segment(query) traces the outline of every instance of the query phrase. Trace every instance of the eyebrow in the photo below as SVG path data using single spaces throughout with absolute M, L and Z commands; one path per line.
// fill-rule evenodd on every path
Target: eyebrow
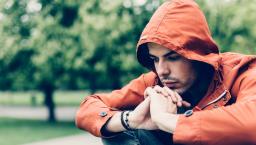
M 176 52 L 172 51 L 169 52 L 163 55 L 163 57 L 166 57 L 173 54 L 176 54 Z M 149 53 L 149 56 L 152 57 L 157 57 L 153 55 Z

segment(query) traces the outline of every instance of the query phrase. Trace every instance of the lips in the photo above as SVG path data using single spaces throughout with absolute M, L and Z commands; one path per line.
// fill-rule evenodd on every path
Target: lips
M 178 83 L 177 81 L 171 81 L 167 80 L 169 81 L 163 81 L 163 84 L 169 88 L 173 88 L 177 87 Z
M 169 88 L 176 88 L 178 83 L 177 82 L 174 82 L 170 83 L 164 83 L 166 87 L 167 86 Z

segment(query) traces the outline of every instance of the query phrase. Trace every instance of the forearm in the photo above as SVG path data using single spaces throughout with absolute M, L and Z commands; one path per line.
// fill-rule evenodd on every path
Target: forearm
M 178 118 L 178 115 L 177 114 L 163 113 L 159 113 L 159 115 L 157 115 L 154 119 L 154 121 L 160 130 L 162 130 L 166 132 L 173 133 L 176 127 L 177 122 Z
M 110 119 L 106 125 L 106 127 L 107 131 L 112 132 L 120 132 L 125 131 L 125 129 L 122 124 L 121 121 L 121 112 L 119 112 L 115 114 Z
M 256 136 L 255 130 L 256 126 L 256 117 L 254 117 L 256 114 L 256 101 L 251 101 L 246 103 L 238 103 L 233 105 L 212 110 L 208 110 L 196 112 L 189 117 L 180 117 L 176 128 L 174 132 L 173 139 L 175 143 L 180 144 L 188 144 L 198 145 L 200 144 L 215 145 L 217 141 L 219 145 L 225 145 L 230 144 L 235 145 L 248 144 L 255 144 L 256 142 L 255 140 Z
M 151 117 L 150 119 L 149 109 L 149 105 L 150 101 L 149 98 L 147 98 L 132 111 L 128 111 L 122 112 L 124 113 L 119 112 L 112 116 L 105 126 L 105 129 L 109 132 L 119 132 L 124 131 L 127 129 L 141 129 L 152 130 L 159 129 L 152 121 Z

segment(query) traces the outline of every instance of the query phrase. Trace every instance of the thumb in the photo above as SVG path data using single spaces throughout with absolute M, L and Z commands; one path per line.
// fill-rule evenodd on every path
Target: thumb
M 146 99 L 137 106 L 133 112 L 137 114 L 141 114 L 139 115 L 143 116 L 147 115 L 148 111 L 149 113 L 150 103 L 150 97 L 147 97 Z
M 182 103 L 182 106 L 187 107 L 191 107 L 191 104 L 188 102 L 183 100 L 181 103 Z

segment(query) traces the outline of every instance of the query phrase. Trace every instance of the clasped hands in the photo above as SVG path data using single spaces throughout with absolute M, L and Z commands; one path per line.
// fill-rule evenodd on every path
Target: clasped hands
M 139 129 L 154 130 L 159 129 L 168 132 L 172 133 L 175 129 L 178 118 L 177 111 L 177 107 L 190 107 L 190 103 L 187 102 L 182 100 L 181 96 L 176 92 L 172 90 L 165 86 L 166 87 L 161 87 L 157 85 L 158 86 L 150 87 L 146 88 L 146 89 L 144 93 L 145 100 L 138 105 L 130 114 L 130 115 L 129 119 L 131 124 L 130 124 L 132 128 Z

